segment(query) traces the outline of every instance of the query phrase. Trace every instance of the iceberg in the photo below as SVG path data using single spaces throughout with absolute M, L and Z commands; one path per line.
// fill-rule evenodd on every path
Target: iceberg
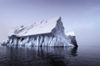
M 33 23 L 32 25 L 26 26 L 23 25 L 16 28 L 10 31 L 8 38 L 8 40 L 7 40 L 1 44 L 4 45 L 9 46 L 13 46 L 17 47 L 15 46 L 24 47 L 22 46 L 28 47 L 32 47 L 37 46 L 41 47 L 46 46 L 54 46 L 52 47 L 60 46 L 64 46 L 62 47 L 68 46 L 72 46 L 76 47 L 78 46 L 76 40 L 74 33 L 69 33 L 65 34 L 64 29 L 63 23 L 61 19 L 61 17 L 57 17 L 49 20 L 43 21 L 42 21 L 38 23 Z

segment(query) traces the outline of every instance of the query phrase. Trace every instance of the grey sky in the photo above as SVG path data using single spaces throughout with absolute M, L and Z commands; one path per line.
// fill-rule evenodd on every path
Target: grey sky
M 65 31 L 65 32 L 70 31 L 74 31 L 77 36 L 77 38 L 82 38 L 79 40 L 84 39 L 89 39 L 93 40 L 100 36 L 99 33 L 100 33 L 99 28 L 100 30 L 99 24 L 100 26 L 100 0 L 0 0 L 0 32 L 1 30 L 0 35 L 0 41 L 6 38 L 8 33 L 8 32 L 11 28 L 12 27 L 23 24 L 31 24 L 35 21 L 40 21 L 40 20 L 53 18 L 57 16 L 62 16 L 62 19 L 64 23 Z M 99 40 L 98 38 L 97 40 Z

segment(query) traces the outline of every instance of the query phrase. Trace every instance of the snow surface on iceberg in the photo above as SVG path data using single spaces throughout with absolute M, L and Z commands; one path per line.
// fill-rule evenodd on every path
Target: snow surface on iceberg
M 77 46 L 77 44 L 72 44 L 76 42 L 75 36 L 67 34 L 68 35 L 65 35 L 64 30 L 63 24 L 61 20 L 61 17 L 59 17 L 49 20 L 45 21 L 41 21 L 41 22 L 37 24 L 38 23 L 35 23 L 29 26 L 22 26 L 18 27 L 14 30 L 12 30 L 9 34 L 8 40 L 2 44 L 9 46 L 21 46 L 19 47 L 23 46 L 27 47 L 34 46 L 42 46 L 40 47 L 45 46 L 73 46 L 71 45 Z M 73 34 L 75 33 L 70 33 Z
M 34 35 L 39 34 L 48 33 L 52 32 L 52 29 L 56 27 L 58 19 L 62 18 L 61 17 L 57 17 L 46 21 L 42 21 L 38 23 L 33 23 L 32 25 L 28 26 L 23 26 L 23 25 L 18 27 L 10 32 L 9 35 L 14 35 L 21 36 Z

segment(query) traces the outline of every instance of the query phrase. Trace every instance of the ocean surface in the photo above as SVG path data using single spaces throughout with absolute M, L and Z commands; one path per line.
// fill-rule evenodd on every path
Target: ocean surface
M 78 48 L 68 47 L 33 47 L 29 48 L 23 47 L 12 47 L 0 46 L 0 66 L 100 66 L 100 46 L 90 45 L 86 46 L 86 44 L 84 45 L 83 43 L 82 45 L 79 43 L 80 44 Z

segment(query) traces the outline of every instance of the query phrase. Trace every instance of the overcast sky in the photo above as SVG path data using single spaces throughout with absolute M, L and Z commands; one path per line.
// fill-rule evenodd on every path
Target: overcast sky
M 62 20 L 64 24 L 65 30 L 65 32 L 70 31 L 74 31 L 77 36 L 77 38 L 81 38 L 82 40 L 85 39 L 90 39 L 94 40 L 95 39 L 100 40 L 96 38 L 99 37 L 100 37 L 99 32 L 100 34 L 100 26 L 99 28 L 100 24 L 100 0 L 0 0 L 0 41 L 6 38 L 8 33 L 11 28 L 19 25 L 26 24 L 31 24 L 36 21 L 39 21 L 45 19 L 49 19 L 59 16 L 63 17 L 62 18 Z

